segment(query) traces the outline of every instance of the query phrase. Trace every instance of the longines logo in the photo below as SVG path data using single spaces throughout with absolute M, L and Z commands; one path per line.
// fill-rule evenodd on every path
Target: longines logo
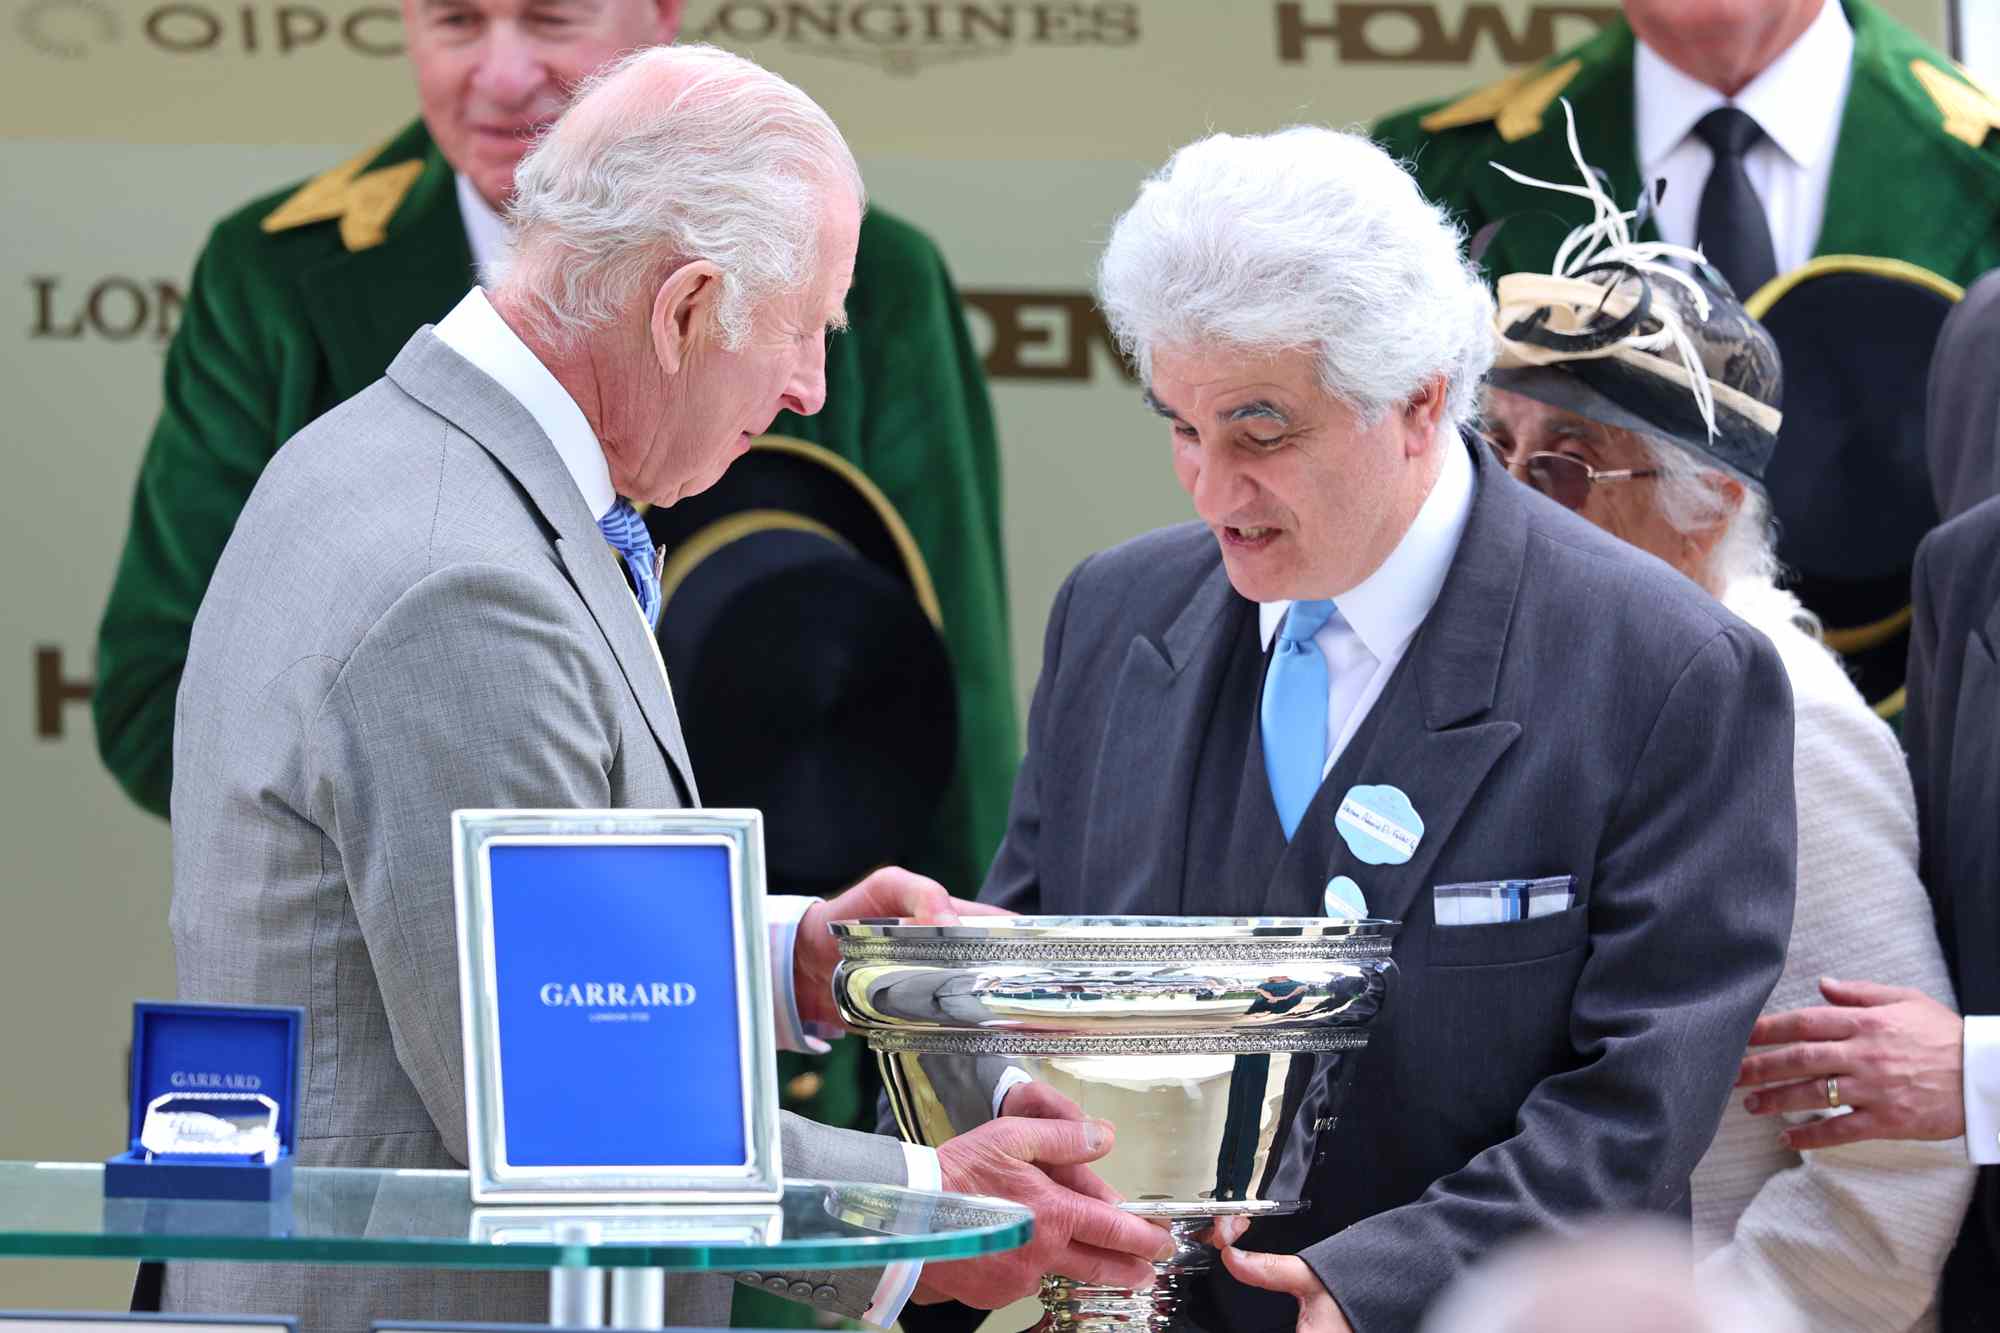
M 658 981 L 616 982 L 551 982 L 543 983 L 538 992 L 538 998 L 544 1007 L 586 1009 L 589 1022 L 649 1022 L 652 1009 L 685 1007 L 696 1003 L 696 989 L 691 983 Z
M 1019 47 L 1123 47 L 1138 43 L 1140 32 L 1138 3 L 959 3 L 865 0 L 830 3 L 776 3 L 771 0 L 726 0 L 693 31 L 699 39 L 737 47 L 776 41 L 805 52 L 874 65 L 892 75 L 911 75 L 930 65 L 1005 54 Z
M 1537 62 L 1591 35 L 1621 13 L 1617 4 L 1530 4 L 1516 27 L 1498 3 L 1466 3 L 1452 21 L 1446 12 L 1460 7 L 1433 3 L 1304 3 L 1300 0 L 1286 0 L 1276 5 L 1278 50 L 1281 63 L 1304 63 L 1309 42 L 1327 42 L 1341 63 L 1469 64 L 1478 57 L 1483 42 L 1507 65 Z
M 180 1071 L 176 1070 L 169 1075 L 169 1085 L 175 1088 L 204 1089 L 214 1089 L 234 1091 L 257 1091 L 262 1087 L 260 1076 L 254 1075 Z
M 142 9 L 95 0 L 21 0 L 14 27 L 26 44 L 46 55 L 63 60 L 82 59 L 97 50 L 132 42 L 154 52 L 182 56 L 222 53 L 285 57 L 322 45 L 367 57 L 397 57 L 404 51 L 400 14 L 389 4 L 342 5 L 281 2 L 247 3 L 162 3 Z
M 28 337 L 38 340 L 78 340 L 90 337 L 121 343 L 142 338 L 163 346 L 173 335 L 184 299 L 177 283 L 167 280 L 112 276 L 101 278 L 82 289 L 54 275 L 31 275 L 28 282 L 33 295 L 33 315 Z

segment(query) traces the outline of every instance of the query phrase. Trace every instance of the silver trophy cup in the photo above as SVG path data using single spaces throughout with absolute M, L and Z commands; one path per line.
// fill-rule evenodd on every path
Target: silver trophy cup
M 1041 1083 L 1116 1129 L 1115 1147 L 1093 1167 L 1134 1212 L 1170 1228 L 1178 1247 L 1149 1292 L 1095 1286 L 1052 1275 L 1043 1280 L 1041 1330 L 1170 1330 L 1186 1292 L 1216 1260 L 1207 1234 L 1214 1218 L 1294 1213 L 1308 1201 L 1278 1194 L 1274 1146 L 1281 1137 L 1289 1085 L 1297 1096 L 1310 1070 L 1326 1076 L 1332 1099 L 1318 1108 L 1330 1118 L 1393 974 L 1391 922 L 1300 918 L 1044 917 L 969 918 L 954 927 L 857 920 L 834 925 L 843 957 L 834 982 L 840 1011 L 877 1054 L 902 1135 L 932 1146 L 993 1118 L 996 1101 L 1024 1081 Z

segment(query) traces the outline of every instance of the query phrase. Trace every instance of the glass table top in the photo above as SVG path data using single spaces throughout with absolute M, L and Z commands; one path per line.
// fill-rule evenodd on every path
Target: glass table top
M 903 1259 L 958 1259 L 1024 1245 L 1032 1228 L 1029 1210 L 1003 1201 L 864 1184 L 790 1180 L 781 1201 L 770 1205 L 588 1207 L 528 1205 L 472 1206 L 466 1172 L 454 1171 L 297 1168 L 291 1200 L 279 1204 L 104 1198 L 101 1164 L 0 1161 L 0 1257 L 187 1259 L 487 1268 L 630 1267 L 706 1270 L 872 1267 Z

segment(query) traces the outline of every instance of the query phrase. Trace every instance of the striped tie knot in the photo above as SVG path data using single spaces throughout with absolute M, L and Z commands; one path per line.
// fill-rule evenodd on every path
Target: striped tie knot
M 617 551 L 624 563 L 641 610 L 650 626 L 657 628 L 661 607 L 661 590 L 655 566 L 655 548 L 642 518 L 628 500 L 620 496 L 606 514 L 598 520 L 598 525 L 608 543 Z

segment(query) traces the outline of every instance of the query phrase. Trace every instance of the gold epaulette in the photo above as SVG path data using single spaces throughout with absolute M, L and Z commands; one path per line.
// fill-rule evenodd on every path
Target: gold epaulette
M 1514 142 L 1540 131 L 1546 110 L 1582 68 L 1580 59 L 1572 58 L 1550 69 L 1525 71 L 1475 92 L 1420 119 L 1420 128 L 1429 133 L 1492 121 L 1504 142 Z
M 272 233 L 336 218 L 340 221 L 340 237 L 348 252 L 360 251 L 382 243 L 387 224 L 424 168 L 421 157 L 363 173 L 362 168 L 382 152 L 380 144 L 309 181 L 261 222 L 262 231 Z
M 1964 81 L 1924 59 L 1911 60 L 1910 68 L 1941 114 L 1945 132 L 1977 149 L 1982 147 L 1989 131 L 2000 126 L 2000 102 L 1971 80 L 1971 75 L 1960 67 L 1958 71 Z

